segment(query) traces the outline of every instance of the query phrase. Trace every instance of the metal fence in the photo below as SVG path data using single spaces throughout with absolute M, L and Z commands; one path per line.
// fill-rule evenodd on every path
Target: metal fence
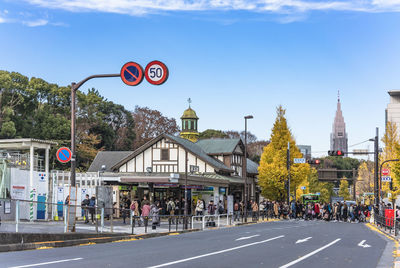
M 263 212 L 257 212 L 246 214 L 238 212 L 232 214 L 196 215 L 162 215 L 150 211 L 149 213 L 143 212 L 139 215 L 130 209 L 111 207 L 89 206 L 83 206 L 77 205 L 75 208 L 76 213 L 75 232 L 102 233 L 122 233 L 139 234 L 153 232 L 173 232 L 185 230 L 196 229 L 220 228 L 236 224 L 268 219 L 268 214 Z M 69 220 L 68 214 L 72 206 L 68 204 L 55 203 L 26 200 L 0 199 L 0 232 L 48 233 L 57 233 L 68 232 L 73 224 Z M 46 220 L 38 220 L 32 221 L 31 213 L 45 213 L 51 206 L 54 211 L 54 218 Z
M 376 225 L 382 229 L 383 229 L 390 232 L 396 236 L 399 234 L 400 222 L 400 220 L 395 218 L 396 217 L 387 217 L 379 215 L 375 215 L 374 220 Z

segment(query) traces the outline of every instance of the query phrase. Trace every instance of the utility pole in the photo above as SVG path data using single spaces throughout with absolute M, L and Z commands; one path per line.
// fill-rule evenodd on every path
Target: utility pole
M 374 160 L 375 164 L 374 173 L 375 180 L 374 181 L 374 189 L 375 201 L 375 205 L 378 205 L 378 207 L 380 202 L 379 189 L 379 129 L 377 126 L 376 130 L 376 134 L 374 142 Z
M 244 151 L 243 164 L 243 168 L 242 173 L 245 181 L 244 194 L 244 208 L 245 218 L 245 222 L 247 222 L 247 215 L 248 197 L 248 191 L 247 172 L 247 119 L 253 119 L 253 115 L 249 115 L 244 117 L 245 121 L 245 138 Z
M 187 189 L 188 169 L 188 153 L 186 149 L 185 150 L 185 190 L 184 197 L 185 195 L 184 212 L 184 229 L 187 229 L 187 224 L 188 206 L 188 202 Z
M 288 185 L 287 194 L 287 202 L 289 206 L 290 202 L 290 182 L 291 178 L 290 173 L 290 142 L 288 142 L 287 155 L 287 166 L 288 176 L 288 180 L 287 187 Z

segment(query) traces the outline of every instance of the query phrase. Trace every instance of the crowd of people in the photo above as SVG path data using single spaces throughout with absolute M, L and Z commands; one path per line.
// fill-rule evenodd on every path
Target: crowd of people
M 242 201 L 235 201 L 233 207 L 233 221 L 240 221 L 245 214 L 255 220 L 260 218 L 289 219 L 319 220 L 349 222 L 364 222 L 371 217 L 371 213 L 384 217 L 386 209 L 391 209 L 391 203 L 386 204 L 382 202 L 379 206 L 374 207 L 370 205 L 360 204 L 353 202 L 320 203 L 316 202 L 309 202 L 305 204 L 299 201 L 290 203 L 265 200 L 258 203 L 251 199 L 246 207 Z M 171 198 L 169 200 L 165 198 L 154 202 L 152 205 L 145 195 L 142 200 L 136 198 L 132 201 L 125 197 L 120 204 L 120 215 L 125 225 L 132 212 L 133 216 L 140 218 L 138 222 L 139 226 L 144 224 L 144 219 L 152 218 L 152 225 L 160 225 L 160 216 L 180 216 L 184 215 L 185 205 L 185 199 L 180 200 Z M 207 203 L 202 199 L 192 200 L 192 202 L 188 202 L 188 215 L 193 216 L 198 216 L 197 220 L 201 220 L 201 216 L 206 215 L 228 214 L 227 202 L 226 197 L 215 204 L 212 199 Z M 87 194 L 86 197 L 81 203 L 84 208 L 85 223 L 89 223 L 89 213 L 93 224 L 94 218 L 95 197 L 90 198 Z M 171 217 L 172 224 L 183 222 L 182 218 L 178 217 Z M 394 214 L 396 219 L 400 220 L 400 208 L 396 207 Z M 117 208 L 114 207 L 114 215 Z
M 285 219 L 323 220 L 330 221 L 357 222 L 365 222 L 366 218 L 370 217 L 372 207 L 362 204 L 342 202 L 330 203 L 318 203 L 310 202 L 306 204 L 299 202 L 292 202 L 289 204 L 286 202 L 266 201 L 266 200 L 260 203 L 260 210 L 264 215 L 272 218 Z

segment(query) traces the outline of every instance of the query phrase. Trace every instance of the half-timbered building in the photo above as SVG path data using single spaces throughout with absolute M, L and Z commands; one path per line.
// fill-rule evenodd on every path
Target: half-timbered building
M 198 118 L 195 112 L 190 107 L 184 113 L 182 120 L 183 129 L 180 136 L 165 134 L 160 135 L 132 152 L 99 152 L 88 171 L 95 172 L 101 171 L 106 184 L 114 185 L 115 202 L 119 203 L 119 197 L 135 198 L 142 199 L 145 195 L 151 200 L 163 200 L 172 198 L 181 200 L 184 195 L 184 188 L 188 189 L 188 196 L 193 200 L 200 198 L 207 202 L 212 199 L 218 201 L 231 194 L 235 200 L 243 200 L 244 188 L 243 168 L 244 158 L 247 162 L 247 171 L 249 195 L 250 199 L 256 199 L 256 177 L 258 173 L 258 165 L 244 156 L 244 144 L 241 139 L 211 139 L 197 140 L 198 136 L 197 127 Z

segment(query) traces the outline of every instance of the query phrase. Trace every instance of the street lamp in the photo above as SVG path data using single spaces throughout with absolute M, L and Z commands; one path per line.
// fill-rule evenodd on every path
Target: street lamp
M 247 212 L 248 198 L 248 194 L 247 175 L 247 120 L 249 119 L 253 119 L 253 117 L 252 115 L 248 115 L 244 117 L 245 121 L 245 142 L 243 166 L 242 176 L 243 175 L 245 181 L 245 185 L 244 189 L 245 193 L 244 197 L 245 201 L 244 204 L 245 218 L 245 222 L 247 222 Z

